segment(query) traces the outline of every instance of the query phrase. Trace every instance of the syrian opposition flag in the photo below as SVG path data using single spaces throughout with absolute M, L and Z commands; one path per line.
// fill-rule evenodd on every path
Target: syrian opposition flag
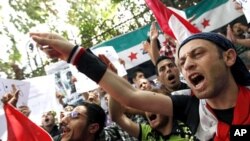
M 243 15 L 243 14 L 235 10 L 234 6 L 231 0 L 203 0 L 196 5 L 188 8 L 184 10 L 187 19 L 192 19 L 191 23 L 201 31 L 204 32 L 208 32 L 216 30 L 228 24 L 237 18 Z
M 182 15 L 178 12 L 172 8 L 167 8 L 159 1 L 161 0 L 145 0 L 150 9 L 152 10 L 159 24 L 163 31 L 171 36 L 175 36 L 178 41 L 182 40 L 177 38 L 185 38 L 185 36 L 192 35 L 188 33 L 196 33 L 196 31 L 194 27 L 200 31 L 204 32 L 208 32 L 216 30 L 228 24 L 237 18 L 238 18 L 243 15 L 243 14 L 235 10 L 233 3 L 229 0 L 203 0 L 195 5 L 187 8 L 182 11 Z M 190 23 L 188 22 L 186 21 L 190 21 Z M 187 31 L 184 27 L 186 27 Z M 184 20 L 187 19 L 189 20 Z
M 151 24 L 149 24 L 145 26 L 133 31 L 116 37 L 110 40 L 101 43 L 91 48 L 93 49 L 104 48 L 102 47 L 112 46 L 115 50 L 118 55 L 118 57 L 124 61 L 125 63 L 125 68 L 127 72 L 129 78 L 130 78 L 133 71 L 138 67 L 142 68 L 146 75 L 146 77 L 150 77 L 154 75 L 155 75 L 155 68 L 153 64 L 150 59 L 149 55 L 143 49 L 143 47 L 142 42 L 146 40 L 147 39 Z M 162 34 L 160 34 L 161 40 L 163 42 L 164 38 Z
M 174 38 L 180 43 L 186 38 L 191 35 L 195 33 L 199 33 L 200 31 L 194 26 L 185 19 L 178 14 L 173 11 L 165 6 L 160 0 L 145 0 L 145 1 L 148 6 L 152 11 L 157 21 L 163 32 L 169 35 Z
M 52 141 L 52 139 L 50 135 L 44 130 L 40 127 L 34 123 L 29 119 L 21 113 L 18 111 L 12 106 L 8 104 L 4 104 L 4 108 L 7 124 L 8 137 L 7 141 Z

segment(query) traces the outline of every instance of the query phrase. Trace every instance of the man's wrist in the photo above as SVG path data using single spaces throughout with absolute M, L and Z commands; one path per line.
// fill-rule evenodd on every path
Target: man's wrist
M 67 62 L 73 65 L 76 65 L 80 58 L 80 56 L 84 54 L 85 53 L 85 49 L 77 45 L 75 46 L 74 47 L 71 52 L 68 58 Z
M 158 37 L 153 37 L 149 39 L 152 41 L 156 41 Z
M 79 47 L 78 45 L 75 45 L 72 50 L 67 60 L 68 63 L 70 63 L 77 50 Z

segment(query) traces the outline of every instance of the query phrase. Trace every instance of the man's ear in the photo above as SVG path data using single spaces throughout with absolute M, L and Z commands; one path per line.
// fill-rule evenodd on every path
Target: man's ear
M 134 78 L 132 78 L 132 82 L 135 84 L 136 83 L 136 79 Z
M 98 131 L 100 127 L 98 123 L 93 123 L 89 125 L 88 129 L 89 133 L 94 134 Z
M 224 60 L 227 66 L 230 67 L 234 64 L 235 64 L 236 59 L 237 55 L 236 51 L 233 49 L 229 49 L 223 53 Z

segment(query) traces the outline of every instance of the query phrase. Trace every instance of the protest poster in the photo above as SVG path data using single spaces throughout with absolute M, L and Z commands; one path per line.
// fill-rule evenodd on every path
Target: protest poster
M 69 95 L 73 93 L 76 93 L 76 89 L 75 85 L 72 81 L 72 76 L 73 76 L 70 65 L 64 61 L 58 61 L 58 62 L 51 64 L 50 65 L 46 67 L 46 71 L 47 75 L 54 75 L 56 87 L 55 86 L 56 91 L 57 91 L 64 95 L 64 96 Z

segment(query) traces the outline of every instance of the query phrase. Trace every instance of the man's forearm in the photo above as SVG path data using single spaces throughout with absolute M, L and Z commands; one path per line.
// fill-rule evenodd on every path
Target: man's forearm
M 250 48 L 250 39 L 236 39 L 236 43 L 245 47 L 246 47 Z
M 160 56 L 158 47 L 157 43 L 157 39 L 152 39 L 150 45 L 151 59 L 154 65 L 155 65 L 158 58 Z
M 120 119 L 124 114 L 124 107 L 116 101 L 111 97 L 109 99 L 109 105 L 108 103 L 109 107 L 109 113 L 112 120 L 112 121 L 117 122 L 119 118 Z

